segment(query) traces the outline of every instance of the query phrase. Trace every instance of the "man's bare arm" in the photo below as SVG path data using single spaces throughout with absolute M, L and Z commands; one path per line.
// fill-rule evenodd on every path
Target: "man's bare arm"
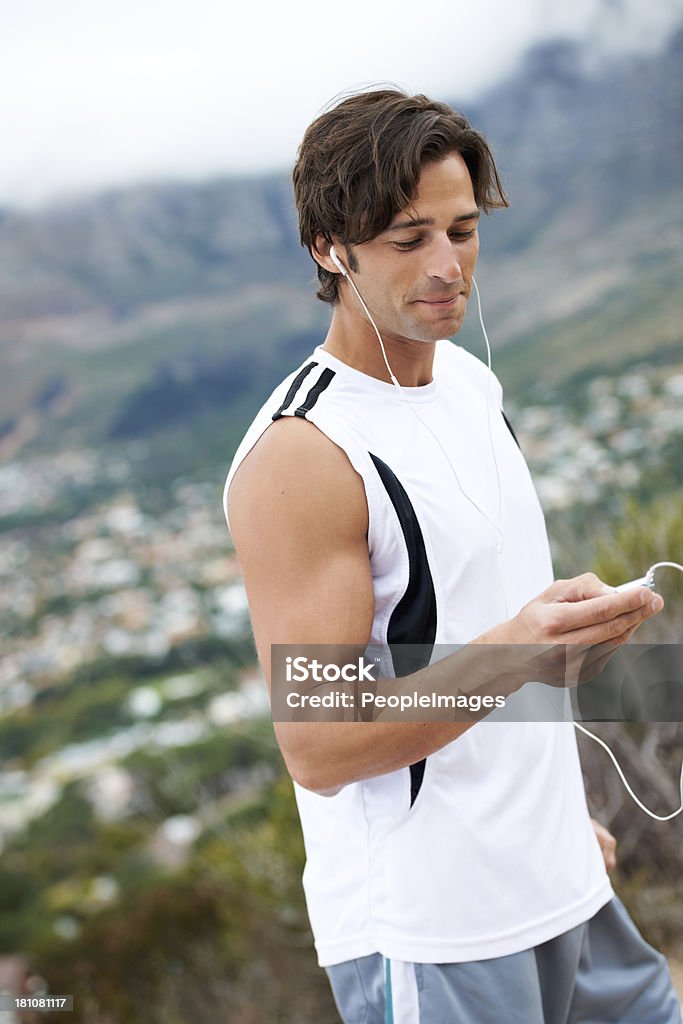
M 278 421 L 269 428 L 239 468 L 229 490 L 229 521 L 247 592 L 258 654 L 270 687 L 270 644 L 368 644 L 375 609 L 367 538 L 368 512 L 363 483 L 344 453 L 310 423 L 293 418 Z M 305 787 L 321 791 L 392 770 L 420 760 L 468 729 L 468 723 L 382 723 L 288 722 L 274 725 L 288 771 Z
M 367 538 L 368 513 L 363 483 L 344 453 L 308 421 L 286 417 L 270 426 L 235 473 L 228 499 L 229 521 L 246 588 L 259 657 L 270 686 L 270 644 L 344 644 L 365 646 L 369 641 L 375 608 Z M 318 792 L 331 792 L 346 784 L 401 768 L 425 758 L 464 733 L 473 722 L 281 722 L 275 724 L 277 738 L 290 775 L 303 786 Z M 453 679 L 475 686 L 485 661 L 476 654 L 476 644 L 621 643 L 642 620 L 655 612 L 637 591 L 610 594 L 596 576 L 589 575 L 555 583 L 513 619 L 495 628 L 452 657 Z M 442 678 L 445 661 L 420 672 L 424 679 L 432 670 Z

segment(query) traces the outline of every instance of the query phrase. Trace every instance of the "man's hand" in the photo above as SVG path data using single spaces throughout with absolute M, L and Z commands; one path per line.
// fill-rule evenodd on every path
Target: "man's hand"
M 592 679 L 599 673 L 616 650 L 625 643 L 642 623 L 662 610 L 664 603 L 660 595 L 654 594 L 646 587 L 637 587 L 618 593 L 591 572 L 568 580 L 558 580 L 522 608 L 514 618 L 492 629 L 474 642 L 513 645 L 528 645 L 530 650 L 537 652 L 533 658 L 535 675 L 529 676 L 551 685 L 572 687 Z
M 587 573 L 569 580 L 558 580 L 524 607 L 512 621 L 517 634 L 513 642 L 532 644 L 577 644 L 589 647 L 603 643 L 618 645 L 626 641 L 640 624 L 661 610 L 664 602 L 660 595 L 652 593 L 647 587 L 635 587 L 619 593 L 599 579 L 594 573 Z
M 603 857 L 607 872 L 611 872 L 616 865 L 616 852 L 617 842 L 614 836 L 601 824 L 596 820 L 591 817 L 591 822 L 593 826 Z

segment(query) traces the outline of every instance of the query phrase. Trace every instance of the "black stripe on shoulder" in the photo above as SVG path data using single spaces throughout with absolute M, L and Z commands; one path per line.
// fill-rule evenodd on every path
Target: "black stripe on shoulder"
M 507 416 L 503 410 L 501 410 L 503 418 L 508 429 L 518 447 L 521 451 L 521 446 L 513 428 Z
M 322 372 L 316 384 L 310 390 L 304 402 L 295 410 L 294 415 L 300 417 L 304 417 L 315 405 L 323 391 L 327 388 L 335 376 L 335 372 L 329 368 L 325 368 Z
M 287 392 L 282 404 L 272 416 L 273 421 L 281 418 L 284 412 L 292 402 L 303 381 L 306 377 L 318 364 L 315 360 L 304 366 L 294 379 Z

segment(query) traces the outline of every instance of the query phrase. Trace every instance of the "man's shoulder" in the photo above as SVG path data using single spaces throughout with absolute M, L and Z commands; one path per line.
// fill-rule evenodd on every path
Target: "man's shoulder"
M 258 496 L 258 500 L 271 501 L 286 492 L 296 496 L 295 505 L 301 501 L 332 509 L 337 507 L 357 489 L 357 475 L 345 451 L 305 416 L 288 414 L 269 418 L 257 428 L 252 437 L 248 433 L 232 464 L 225 487 L 224 500 L 225 513 L 228 517 L 228 496 L 230 492 L 230 505 L 234 507 L 234 499 L 247 492 Z
M 271 422 L 229 479 L 225 494 L 225 510 L 228 521 L 238 508 L 243 517 L 246 508 L 248 518 L 254 508 L 270 508 L 273 514 L 278 510 L 278 522 L 307 523 L 335 524 L 335 529 L 344 533 L 367 533 L 367 508 L 362 483 L 344 451 L 340 448 L 312 423 L 303 418 L 290 416 Z
M 344 399 L 343 366 L 330 359 L 320 349 L 316 350 L 293 371 L 274 389 L 258 411 L 239 444 L 231 465 L 226 482 L 225 496 L 239 467 L 257 445 L 269 453 L 276 449 L 278 459 L 294 460 L 312 453 L 338 448 L 347 451 L 357 446 L 353 422 Z M 273 433 L 270 428 L 284 420 L 289 424 L 287 429 Z M 266 434 L 270 435 L 267 444 L 261 444 Z M 314 424 L 319 430 L 311 429 Z
M 268 420 L 277 419 L 286 414 L 292 414 L 303 404 L 311 389 L 317 386 L 323 388 L 330 375 L 324 373 L 326 367 L 315 349 L 274 388 L 262 404 L 254 419 L 254 423 L 265 416 Z
M 267 428 L 261 434 L 251 451 L 253 463 L 261 462 L 265 464 L 275 463 L 288 470 L 298 466 L 297 472 L 310 470 L 319 466 L 321 472 L 325 467 L 326 461 L 334 457 L 334 451 L 339 449 L 313 422 L 304 417 L 286 415 L 270 421 Z
M 323 412 L 336 405 L 339 390 L 340 378 L 339 367 L 331 364 L 325 353 L 317 349 L 294 370 L 277 385 L 260 407 L 245 435 L 245 441 L 256 432 L 260 434 L 270 423 L 287 417 L 314 420 Z

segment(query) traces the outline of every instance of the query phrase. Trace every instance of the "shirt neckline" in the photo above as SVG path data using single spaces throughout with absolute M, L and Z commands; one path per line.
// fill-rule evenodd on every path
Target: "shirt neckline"
M 325 350 L 319 344 L 314 351 L 315 357 L 326 363 L 336 370 L 343 374 L 345 378 L 361 387 L 366 392 L 370 391 L 390 400 L 407 401 L 411 404 L 431 401 L 435 399 L 439 391 L 439 382 L 436 376 L 427 384 L 414 387 L 403 387 L 399 388 L 391 382 L 384 381 L 356 369 Z

